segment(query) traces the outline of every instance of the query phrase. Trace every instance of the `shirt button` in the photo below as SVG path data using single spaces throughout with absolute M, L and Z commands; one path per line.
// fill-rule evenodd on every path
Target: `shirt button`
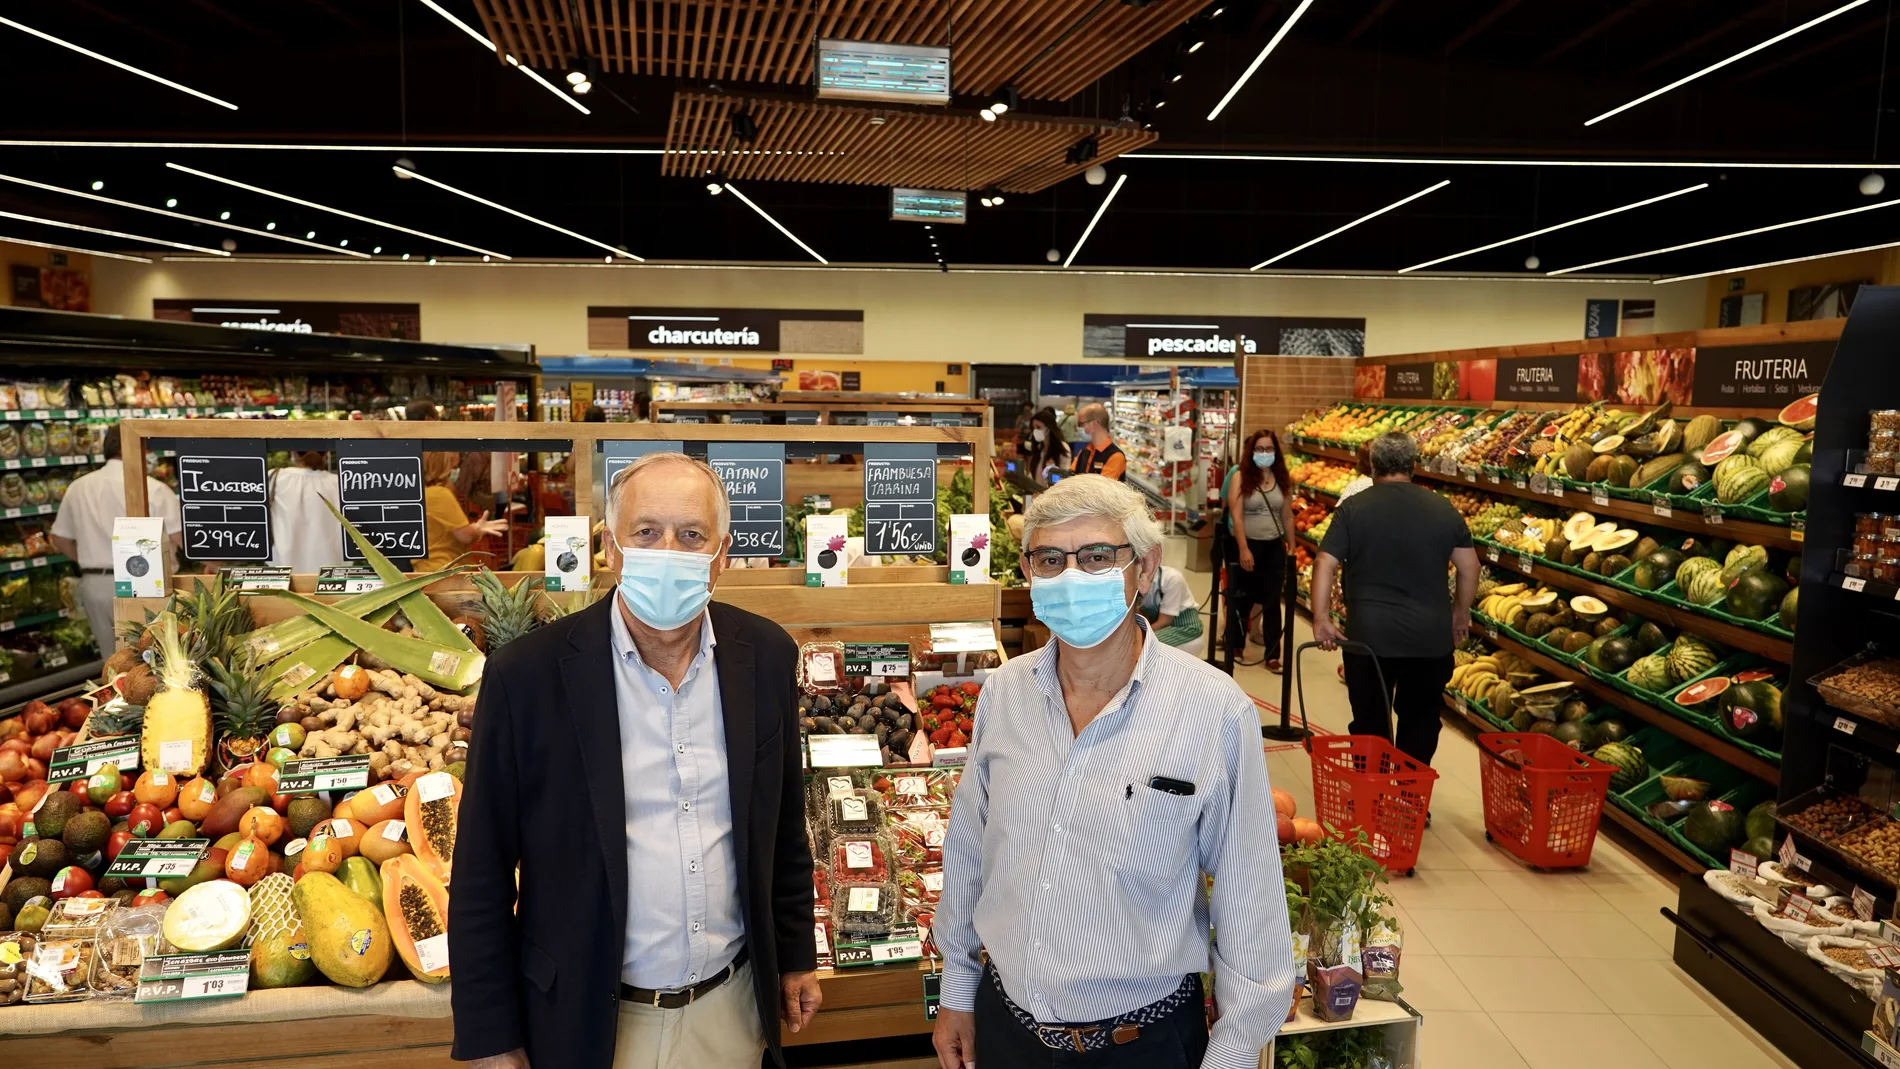
M 676 752 L 683 754 L 686 752 L 687 748 L 685 744 L 681 743 L 676 746 Z
M 1034 947 L 1039 950 L 1043 946 L 1039 939 L 1034 941 Z
M 699 864 L 696 862 L 689 862 L 689 872 L 699 872 Z
M 690 929 L 694 932 L 700 932 L 702 925 L 698 922 L 693 922 Z
M 691 812 L 691 805 L 690 801 L 682 801 L 681 806 L 683 811 Z
M 1059 823 L 1053 824 L 1053 830 L 1058 833 L 1062 832 L 1062 827 Z
M 1049 882 L 1045 881 L 1041 883 L 1041 888 L 1044 890 L 1049 890 L 1051 886 Z
M 698 975 L 697 973 L 690 973 L 689 976 L 689 982 L 697 981 Z

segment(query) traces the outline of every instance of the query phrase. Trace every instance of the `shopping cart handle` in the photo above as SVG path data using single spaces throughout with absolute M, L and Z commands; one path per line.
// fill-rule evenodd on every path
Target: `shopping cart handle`
M 1366 643 L 1343 638 L 1335 644 L 1338 648 L 1368 655 L 1374 655 L 1372 648 Z M 1295 656 L 1309 649 L 1323 648 L 1322 644 L 1316 641 L 1309 641 L 1298 646 L 1295 651 Z

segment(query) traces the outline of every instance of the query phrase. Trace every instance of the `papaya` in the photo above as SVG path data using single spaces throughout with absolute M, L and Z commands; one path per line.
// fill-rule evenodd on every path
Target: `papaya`
M 404 799 L 404 817 L 408 836 L 416 857 L 441 883 L 450 884 L 462 785 L 447 773 L 436 772 L 417 777 Z
M 200 825 L 200 835 L 216 840 L 238 831 L 240 821 L 249 810 L 259 806 L 271 807 L 271 797 L 265 789 L 254 787 L 241 787 L 229 792 L 214 803 Z
M 447 935 L 448 891 L 427 866 L 415 856 L 401 855 L 386 861 L 381 868 L 387 924 L 396 951 L 415 978 L 426 983 L 442 983 L 450 978 Z
M 332 982 L 348 987 L 368 987 L 379 981 L 387 971 L 394 952 L 388 924 L 383 913 L 328 873 L 307 871 L 292 890 L 292 898 L 305 932 L 308 951 L 318 970 Z
M 378 873 L 377 866 L 366 859 L 359 856 L 346 858 L 335 874 L 344 885 L 354 891 L 379 908 L 384 906 L 382 885 Z

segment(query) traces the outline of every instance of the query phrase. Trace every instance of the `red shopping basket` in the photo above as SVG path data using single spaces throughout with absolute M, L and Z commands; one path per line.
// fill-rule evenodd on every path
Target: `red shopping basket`
M 1380 736 L 1309 736 L 1314 795 L 1318 822 L 1343 832 L 1362 828 L 1371 842 L 1371 856 L 1389 871 L 1410 874 L 1416 864 L 1429 811 L 1432 788 L 1438 775 L 1432 768 L 1405 755 Z
M 1582 867 L 1588 864 L 1608 786 L 1616 768 L 1585 755 L 1544 734 L 1490 733 L 1478 735 L 1486 838 L 1532 866 L 1548 868 Z

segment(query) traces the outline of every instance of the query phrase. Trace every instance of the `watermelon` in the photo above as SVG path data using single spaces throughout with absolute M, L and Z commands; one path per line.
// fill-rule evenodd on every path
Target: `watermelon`
M 1722 699 L 1725 706 L 1724 724 L 1737 738 L 1778 749 L 1783 726 L 1780 690 L 1767 680 L 1757 680 L 1734 685 L 1728 688 Z
M 1744 828 L 1743 816 L 1726 802 L 1715 800 L 1699 803 L 1690 809 L 1680 828 L 1681 833 L 1689 842 L 1711 858 L 1726 859 L 1728 850 L 1742 841 Z
M 1709 469 L 1703 464 L 1693 461 L 1688 461 L 1681 465 L 1668 479 L 1669 492 L 1680 495 L 1688 495 L 1709 479 Z
M 1731 681 L 1726 677 L 1716 676 L 1691 685 L 1678 692 L 1673 699 L 1677 704 L 1686 708 L 1694 708 L 1721 696 L 1731 688 Z
M 1645 655 L 1653 653 L 1668 646 L 1670 638 L 1663 628 L 1653 621 L 1645 621 L 1635 633 L 1634 638 L 1637 645 Z
M 1718 659 L 1716 651 L 1708 641 L 1692 634 L 1682 634 L 1670 648 L 1667 655 L 1667 665 L 1670 677 L 1677 683 L 1684 683 L 1707 672 L 1714 667 Z
M 1660 693 L 1668 688 L 1670 676 L 1665 657 L 1659 654 L 1651 654 L 1638 659 L 1627 671 L 1626 678 L 1630 684 L 1642 690 L 1652 693 Z
M 1616 769 L 1610 780 L 1609 791 L 1622 794 L 1640 783 L 1650 775 L 1647 762 L 1639 748 L 1622 741 L 1610 741 L 1600 746 L 1591 754 L 1595 759 L 1611 765 Z
M 1745 433 L 1738 428 L 1719 435 L 1705 447 L 1699 459 L 1701 464 L 1712 466 L 1744 449 L 1753 436 Z
M 1778 413 L 1777 420 L 1781 425 L 1800 431 L 1810 431 L 1814 429 L 1818 404 L 1818 393 L 1807 395 L 1787 405 Z
M 1556 724 L 1550 733 L 1551 737 L 1579 751 L 1588 751 L 1596 749 L 1594 729 L 1586 723 L 1579 721 L 1565 721 Z
M 1805 511 L 1808 503 L 1811 469 L 1808 465 L 1797 463 L 1781 471 L 1769 482 L 1770 504 L 1775 511 L 1792 513 Z
M 1748 812 L 1745 822 L 1745 833 L 1751 840 L 1766 837 L 1772 839 L 1776 827 L 1777 801 L 1768 800 L 1757 804 Z
M 1723 601 L 1725 590 L 1720 571 L 1716 569 L 1708 569 L 1697 572 L 1682 589 L 1683 595 L 1690 601 L 1698 605 L 1711 606 Z
M 1780 604 L 1778 623 L 1781 628 L 1791 632 L 1795 630 L 1797 616 L 1798 594 L 1798 588 L 1791 588 Z
M 1774 856 L 1774 844 L 1772 834 L 1767 835 L 1750 837 L 1741 848 L 1744 852 L 1754 855 L 1759 861 L 1771 860 Z
M 1752 620 L 1765 620 L 1779 611 L 1780 604 L 1791 590 L 1786 581 L 1766 570 L 1758 568 L 1741 575 L 1731 583 L 1727 592 L 1727 611 L 1733 615 Z
M 1745 441 L 1750 442 L 1771 430 L 1773 425 L 1758 417 L 1751 416 L 1738 420 L 1732 428 L 1733 432 L 1740 433 L 1745 436 Z

